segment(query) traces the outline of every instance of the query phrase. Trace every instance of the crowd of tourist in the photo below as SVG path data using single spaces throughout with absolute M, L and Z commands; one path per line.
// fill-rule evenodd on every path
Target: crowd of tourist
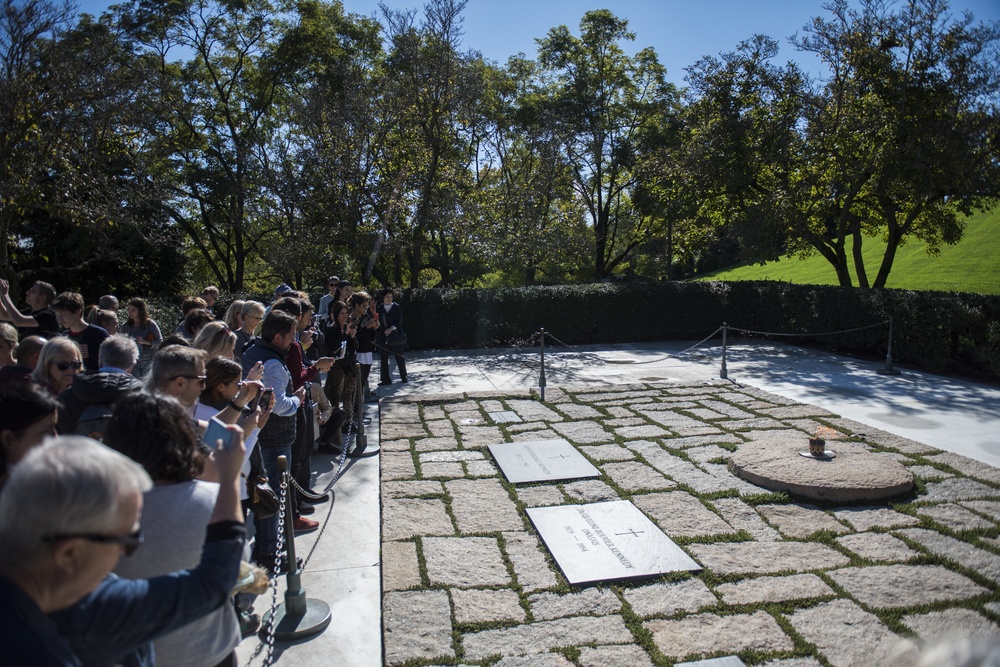
M 311 488 L 313 451 L 338 457 L 363 456 L 363 447 L 348 437 L 361 415 L 356 400 L 370 400 L 369 376 L 376 351 L 380 351 L 380 385 L 391 384 L 390 357 L 394 357 L 401 382 L 407 382 L 401 310 L 392 290 L 382 290 L 376 299 L 333 276 L 316 310 L 307 295 L 281 284 L 270 304 L 235 300 L 223 314 L 214 311 L 220 292 L 212 286 L 184 299 L 176 323 L 155 323 L 143 298 L 127 299 L 121 323 L 118 298 L 108 295 L 89 307 L 81 295 L 38 281 L 24 293 L 25 308 L 17 308 L 7 282 L 0 279 L 0 545 L 0 635 L 5 665 L 236 665 L 235 645 L 260 626 L 249 595 L 232 595 L 243 560 L 277 575 L 292 567 L 281 544 L 279 514 L 255 504 L 260 484 L 282 497 L 278 459 L 284 456 L 295 483 L 283 497 L 291 510 L 295 535 L 319 529 L 308 516 L 330 495 Z

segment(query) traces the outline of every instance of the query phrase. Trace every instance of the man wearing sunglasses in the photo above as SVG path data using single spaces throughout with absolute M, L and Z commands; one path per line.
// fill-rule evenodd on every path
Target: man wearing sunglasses
M 119 664 L 128 656 L 131 664 L 154 665 L 150 640 L 185 625 L 226 603 L 237 578 L 245 533 L 237 481 L 245 447 L 238 427 L 230 427 L 236 435 L 231 448 L 215 452 L 220 476 L 220 491 L 208 526 L 201 561 L 197 567 L 154 579 L 125 580 L 108 574 L 121 557 L 133 553 L 142 543 L 140 524 L 143 494 L 152 484 L 140 465 L 92 440 L 78 437 L 58 437 L 31 451 L 13 471 L 0 496 L 0 618 L 0 644 L 3 648 L 3 664 L 12 667 L 52 665 Z

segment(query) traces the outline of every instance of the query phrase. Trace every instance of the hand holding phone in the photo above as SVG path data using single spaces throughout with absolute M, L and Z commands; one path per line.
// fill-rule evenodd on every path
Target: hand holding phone
M 227 427 L 227 425 L 216 417 L 212 417 L 209 421 L 206 429 L 203 435 L 203 441 L 210 449 L 220 449 L 227 450 L 231 448 L 233 444 L 233 439 L 237 435 Z M 222 444 L 220 448 L 220 440 Z

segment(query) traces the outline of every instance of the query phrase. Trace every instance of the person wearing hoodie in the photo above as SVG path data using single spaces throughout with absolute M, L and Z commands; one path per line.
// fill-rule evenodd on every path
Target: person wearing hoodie
M 142 388 L 142 382 L 130 374 L 138 358 L 138 349 L 134 340 L 129 336 L 118 335 L 107 338 L 99 348 L 99 369 L 97 373 L 79 374 L 74 377 L 71 385 L 59 395 L 64 408 L 60 411 L 58 425 L 61 434 L 85 435 L 99 441 L 103 438 L 104 430 L 117 402 L 126 395 Z

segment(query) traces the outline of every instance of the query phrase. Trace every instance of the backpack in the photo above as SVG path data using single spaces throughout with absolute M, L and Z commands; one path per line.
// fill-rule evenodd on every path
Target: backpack
M 81 414 L 76 423 L 74 431 L 75 435 L 80 435 L 88 437 L 98 441 L 102 441 L 107 428 L 108 423 L 114 411 L 114 405 L 110 403 L 96 403 L 94 404 L 88 404 Z

